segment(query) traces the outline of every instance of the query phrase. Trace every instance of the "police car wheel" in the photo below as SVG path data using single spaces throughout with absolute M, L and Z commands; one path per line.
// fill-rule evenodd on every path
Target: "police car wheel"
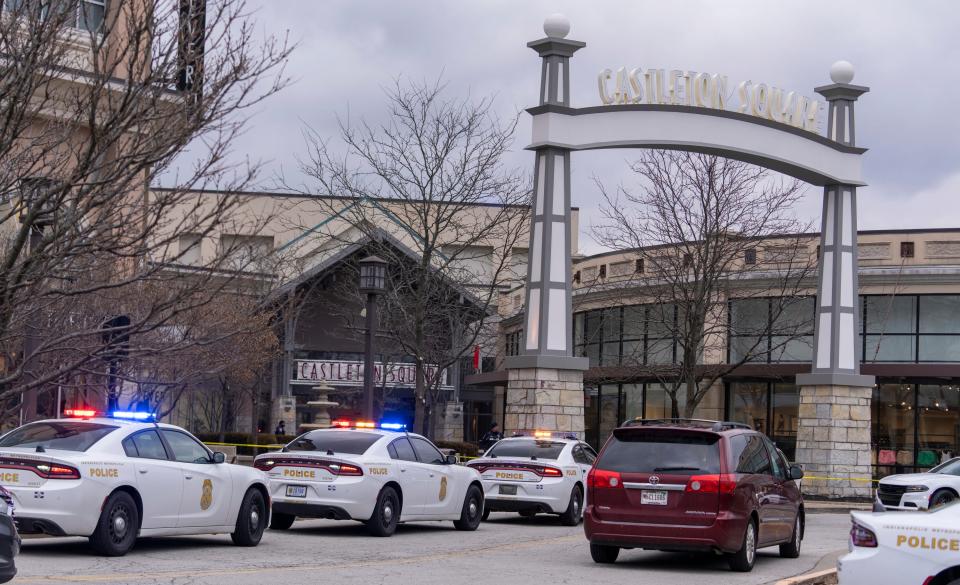
M 616 561 L 620 551 L 620 547 L 590 543 L 590 550 L 591 556 L 595 563 L 604 564 L 611 564 Z
M 244 496 L 236 524 L 235 530 L 231 535 L 232 542 L 239 546 L 255 546 L 259 544 L 266 527 L 266 520 L 268 515 L 265 501 L 261 492 L 254 488 L 249 488 Z
M 930 501 L 929 508 L 935 508 L 951 502 L 957 498 L 954 493 L 948 490 L 939 490 L 931 496 Z
M 489 507 L 485 507 L 481 518 L 482 521 L 487 521 L 491 513 L 491 509 Z
M 572 491 L 567 509 L 560 515 L 560 521 L 563 526 L 575 526 L 579 524 L 582 518 L 582 505 L 583 497 L 581 492 L 579 486 L 575 486 Z
M 795 522 L 793 534 L 790 542 L 779 546 L 780 556 L 784 558 L 798 558 L 800 554 L 802 535 L 802 520 L 800 515 L 798 514 Z
M 376 505 L 370 519 L 365 522 L 368 532 L 372 535 L 382 537 L 390 537 L 395 531 L 397 526 L 400 513 L 399 497 L 394 489 L 388 486 L 383 488 L 378 496 Z
M 468 531 L 473 531 L 477 529 L 480 523 L 484 508 L 483 495 L 479 487 L 472 485 L 468 489 L 464 502 L 461 516 L 459 520 L 454 521 L 454 525 L 457 530 Z
M 112 494 L 107 500 L 103 507 L 98 524 L 89 539 L 90 544 L 97 553 L 106 556 L 123 556 L 132 548 L 139 530 L 139 514 L 135 501 L 131 495 L 123 491 L 119 491 Z
M 751 520 L 747 525 L 745 530 L 743 542 L 740 550 L 727 556 L 729 566 L 732 570 L 740 572 L 748 572 L 752 571 L 755 561 L 757 545 L 756 535 L 757 531 L 754 522 Z
M 290 528 L 296 519 L 296 516 L 282 513 L 274 512 L 271 517 L 270 530 L 286 530 Z

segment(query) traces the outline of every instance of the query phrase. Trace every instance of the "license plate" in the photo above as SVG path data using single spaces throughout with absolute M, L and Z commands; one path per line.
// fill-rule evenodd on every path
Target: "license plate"
M 306 497 L 307 490 L 307 486 L 291 485 L 286 486 L 286 497 L 299 497 L 303 498 Z
M 499 494 L 504 495 L 517 495 L 517 486 L 513 485 L 499 485 Z
M 668 505 L 668 492 L 663 490 L 641 490 L 641 504 L 657 505 L 664 506 Z

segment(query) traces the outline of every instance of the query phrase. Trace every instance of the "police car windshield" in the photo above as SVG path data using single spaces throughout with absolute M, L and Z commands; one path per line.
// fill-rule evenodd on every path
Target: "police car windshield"
M 567 443 L 542 440 L 505 440 L 499 442 L 484 455 L 490 457 L 512 457 L 546 459 L 557 459 Z
M 378 434 L 359 431 L 336 430 L 332 431 L 316 430 L 302 435 L 291 442 L 283 449 L 287 451 L 319 451 L 324 452 L 331 451 L 335 453 L 361 455 L 382 436 Z
M 960 476 L 960 458 L 954 458 L 930 470 L 933 473 L 947 474 L 949 475 Z
M 34 448 L 41 445 L 45 449 L 52 449 L 81 452 L 85 451 L 102 438 L 119 427 L 98 423 L 75 421 L 59 421 L 31 423 L 14 430 L 0 438 L 0 447 L 11 447 Z

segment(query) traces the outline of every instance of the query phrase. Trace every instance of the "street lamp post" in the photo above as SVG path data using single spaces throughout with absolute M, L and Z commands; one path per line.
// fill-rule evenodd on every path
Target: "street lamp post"
M 374 420 L 374 398 L 375 376 L 373 344 L 377 320 L 376 297 L 385 290 L 385 280 L 387 263 L 382 259 L 376 256 L 369 256 L 359 261 L 360 274 L 359 291 L 366 294 L 366 329 L 364 363 L 364 417 L 368 420 Z

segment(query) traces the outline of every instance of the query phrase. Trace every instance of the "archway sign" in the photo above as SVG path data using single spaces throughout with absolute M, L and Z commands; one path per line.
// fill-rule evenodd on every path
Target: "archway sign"
M 817 305 L 812 371 L 797 377 L 800 393 L 797 461 L 807 466 L 807 474 L 844 480 L 804 480 L 805 491 L 821 495 L 870 496 L 870 405 L 873 377 L 860 375 L 858 350 L 856 188 L 865 185 L 861 173 L 861 156 L 866 150 L 855 145 L 854 103 L 869 88 L 851 84 L 854 72 L 851 64 L 840 60 L 830 68 L 832 83 L 814 89 L 827 102 L 826 136 L 817 133 L 822 101 L 750 81 L 732 85 L 725 76 L 681 70 L 606 68 L 597 77 L 599 105 L 577 109 L 570 106 L 570 59 L 585 43 L 567 39 L 570 22 L 560 14 L 549 16 L 543 25 L 546 37 L 527 44 L 542 57 L 539 105 L 528 110 L 533 117 L 531 150 L 535 152 L 533 217 L 530 238 L 522 354 L 505 360 L 509 375 L 505 432 L 547 429 L 583 433 L 583 373 L 589 366 L 586 358 L 572 356 L 570 169 L 572 151 L 612 148 L 662 148 L 702 152 L 756 164 L 824 188 Z M 845 419 L 844 427 L 834 427 L 834 419 Z

